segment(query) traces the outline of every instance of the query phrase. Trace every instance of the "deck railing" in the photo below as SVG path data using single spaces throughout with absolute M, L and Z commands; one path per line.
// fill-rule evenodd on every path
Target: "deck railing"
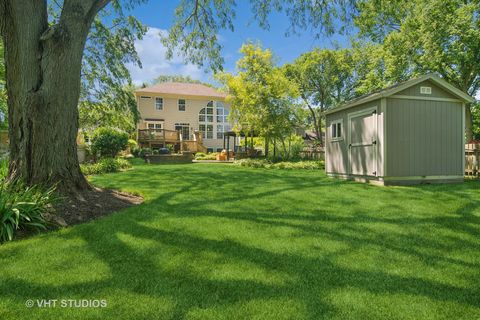
M 179 131 L 160 129 L 139 129 L 138 132 L 138 140 L 142 142 L 155 141 L 168 141 L 175 142 L 180 141 L 180 135 Z

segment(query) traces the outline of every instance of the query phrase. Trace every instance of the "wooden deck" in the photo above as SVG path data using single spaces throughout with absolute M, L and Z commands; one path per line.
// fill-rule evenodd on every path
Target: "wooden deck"
M 203 145 L 199 134 L 195 134 L 195 140 L 186 140 L 182 138 L 180 131 L 161 129 L 139 129 L 137 141 L 139 146 L 152 148 L 153 147 L 164 147 L 168 144 L 174 145 L 176 152 L 188 151 L 193 152 L 207 152 L 207 148 Z
M 160 129 L 138 129 L 138 142 L 142 144 L 162 144 L 169 143 L 173 144 L 180 143 L 181 139 L 180 138 L 180 133 L 179 131 Z

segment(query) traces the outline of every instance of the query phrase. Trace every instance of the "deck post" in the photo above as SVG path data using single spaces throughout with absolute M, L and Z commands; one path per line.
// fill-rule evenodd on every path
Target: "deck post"
M 227 160 L 229 160 L 229 150 L 230 136 L 228 136 L 227 139 L 227 150 L 226 148 L 227 154 Z

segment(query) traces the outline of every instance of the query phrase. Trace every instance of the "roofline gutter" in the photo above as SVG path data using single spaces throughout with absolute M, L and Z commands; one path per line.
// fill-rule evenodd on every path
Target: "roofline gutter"
M 183 94 L 171 93 L 165 93 L 149 91 L 135 91 L 134 94 L 137 98 L 138 97 L 145 95 L 158 95 L 177 96 L 181 98 L 184 97 L 207 98 L 224 99 L 225 101 L 226 97 L 227 96 L 222 96 L 202 95 Z
M 467 94 L 453 86 L 443 79 L 434 74 L 428 74 L 418 78 L 407 81 L 397 87 L 387 90 L 378 93 L 360 100 L 349 103 L 348 102 L 342 106 L 337 107 L 325 112 L 325 115 L 331 114 L 363 104 L 369 102 L 379 99 L 388 97 L 393 95 L 398 92 L 402 91 L 410 87 L 427 80 L 432 80 L 441 87 L 445 89 L 462 100 L 466 102 L 472 103 L 476 101 L 476 100 Z

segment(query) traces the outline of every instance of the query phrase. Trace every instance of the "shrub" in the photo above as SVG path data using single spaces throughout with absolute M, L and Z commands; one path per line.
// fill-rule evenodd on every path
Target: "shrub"
M 110 157 L 114 158 L 120 151 L 125 150 L 128 144 L 128 134 L 114 129 L 108 128 L 98 128 L 94 133 L 92 139 L 92 150 L 94 154 L 98 154 L 102 157 Z
M 153 154 L 153 153 L 152 149 L 148 148 L 143 148 L 141 149 L 140 149 L 138 153 L 138 157 L 142 158 L 146 156 L 147 155 Z
M 158 150 L 159 154 L 170 154 L 171 152 L 170 148 L 161 148 Z M 171 145 L 166 145 L 169 146 Z M 173 151 L 173 148 L 172 149 Z
M 169 152 L 167 153 L 173 153 L 175 149 L 175 148 L 173 144 L 167 144 L 166 147 L 167 148 Z
M 217 153 L 213 153 L 205 154 L 200 152 L 195 155 L 195 160 L 216 160 L 216 157 Z
M 116 172 L 128 169 L 132 167 L 131 163 L 125 159 L 115 158 L 103 158 L 99 162 L 91 164 L 82 164 L 81 167 L 82 172 L 86 175 L 100 174 L 107 173 Z
M 262 159 L 261 160 L 255 159 L 242 159 L 234 162 L 234 164 L 240 166 L 256 168 L 279 169 L 283 169 L 287 170 L 292 169 L 296 169 L 315 170 L 324 169 L 324 161 L 309 161 L 289 162 L 285 161 L 281 162 L 273 163 L 268 160 Z
M 131 149 L 131 154 L 135 157 L 139 157 L 139 154 L 141 149 L 137 147 Z
M 132 150 L 138 147 L 138 145 L 136 141 L 132 139 L 128 139 L 127 145 L 131 153 L 132 151 Z
M 51 206 L 57 199 L 54 195 L 54 188 L 44 190 L 39 187 L 27 187 L 21 184 L 12 184 L 2 181 L 0 184 L 0 242 L 11 241 L 18 230 L 40 230 L 45 229 L 48 223 L 45 219 L 44 214 L 50 210 Z
M 8 173 L 8 159 L 5 158 L 0 160 L 0 180 L 4 180 L 7 177 Z

